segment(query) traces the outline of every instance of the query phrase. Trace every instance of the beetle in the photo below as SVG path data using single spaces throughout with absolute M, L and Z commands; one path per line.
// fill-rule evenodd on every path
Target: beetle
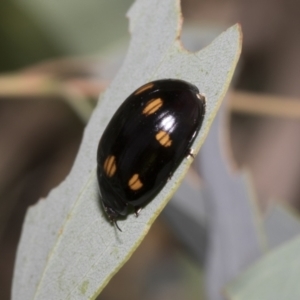
M 141 208 L 148 203 L 160 192 L 185 157 L 192 156 L 191 146 L 203 122 L 205 111 L 205 97 L 201 94 L 196 86 L 183 80 L 173 79 L 162 79 L 147 83 L 136 90 L 125 100 L 115 113 L 106 128 L 99 142 L 97 153 L 97 176 L 103 207 L 109 219 L 119 228 L 116 221 L 121 217 L 126 217 L 133 209 L 137 216 Z

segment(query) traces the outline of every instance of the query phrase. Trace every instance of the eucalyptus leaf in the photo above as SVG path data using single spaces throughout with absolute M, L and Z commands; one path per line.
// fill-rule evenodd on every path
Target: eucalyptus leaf
M 275 248 L 280 245 L 290 240 L 300 234 L 300 220 L 299 216 L 293 208 L 286 205 L 280 204 L 276 204 L 269 210 L 264 220 L 264 226 L 269 250 L 270 249 Z
M 189 181 L 189 172 L 182 182 L 171 201 L 163 211 L 162 216 L 165 217 L 173 233 L 177 238 L 185 247 L 191 256 L 199 263 L 198 265 L 202 267 L 205 263 L 207 238 L 206 234 L 207 230 L 205 222 L 206 220 L 204 202 L 205 197 L 204 190 L 200 188 L 200 182 L 192 182 L 196 180 L 192 177 Z
M 206 191 L 205 204 L 207 216 L 207 228 L 208 244 L 206 256 L 206 277 L 207 293 L 210 300 L 220 300 L 224 299 L 222 292 L 226 284 L 242 272 L 248 266 L 259 258 L 262 254 L 264 250 L 264 233 L 256 205 L 254 194 L 249 174 L 244 171 L 234 172 L 230 166 L 228 152 L 225 151 L 226 145 L 225 119 L 226 115 L 224 107 L 222 107 L 213 123 L 212 127 L 206 140 L 197 158 L 196 162 L 205 183 Z
M 298 237 L 280 247 L 266 255 L 257 263 L 226 288 L 227 299 L 234 300 L 255 300 L 259 299 L 268 300 L 286 299 L 291 300 L 300 300 L 300 287 L 299 283 L 300 273 L 300 261 L 299 257 L 300 249 L 300 237 L 298 234 Z
M 64 182 L 52 191 L 46 199 L 40 200 L 38 204 L 28 210 L 18 250 L 13 282 L 12 299 L 94 299 L 100 292 L 109 280 L 128 259 L 146 234 L 155 219 L 171 197 L 191 162 L 191 158 L 184 160 L 171 179 L 160 193 L 142 212 L 138 218 L 131 215 L 118 223 L 124 232 L 119 232 L 107 220 L 100 206 L 96 176 L 96 152 L 99 139 L 114 112 L 132 91 L 148 81 L 163 78 L 179 78 L 193 83 L 206 95 L 207 105 L 203 126 L 196 139 L 193 147 L 197 152 L 202 144 L 214 117 L 227 90 L 241 51 L 241 33 L 238 24 L 232 27 L 222 34 L 206 48 L 196 53 L 190 53 L 183 49 L 179 40 L 182 20 L 179 1 L 169 0 L 137 0 L 129 11 L 131 40 L 127 56 L 122 67 L 110 86 L 102 96 L 85 130 L 83 140 L 77 157 L 71 172 Z

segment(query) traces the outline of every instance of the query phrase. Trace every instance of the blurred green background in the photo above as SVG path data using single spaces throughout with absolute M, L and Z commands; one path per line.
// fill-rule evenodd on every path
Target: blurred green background
M 33 0 L 7 1 L 5 0 L 0 2 L 0 37 L 1 41 L 0 54 L 0 71 L 7 71 L 15 70 L 46 59 L 57 57 L 78 55 L 97 54 L 103 51 L 114 43 L 118 43 L 122 40 L 127 41 L 129 38 L 127 17 L 126 19 L 125 15 L 130 6 L 133 1 L 127 0 L 118 1 L 114 0 L 60 1 L 45 1 Z

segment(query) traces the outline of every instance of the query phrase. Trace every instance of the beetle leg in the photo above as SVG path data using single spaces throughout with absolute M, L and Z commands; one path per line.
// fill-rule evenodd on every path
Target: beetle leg
M 138 217 L 142 209 L 141 207 L 137 207 L 133 208 L 135 209 L 135 216 Z
M 194 149 L 190 149 L 192 148 L 188 149 L 187 156 L 187 158 L 190 158 L 190 156 L 193 160 L 195 158 L 194 153 Z

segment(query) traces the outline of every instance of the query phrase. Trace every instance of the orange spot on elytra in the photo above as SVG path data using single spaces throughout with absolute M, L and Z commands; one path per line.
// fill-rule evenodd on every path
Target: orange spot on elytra
M 167 147 L 171 146 L 172 142 L 170 135 L 166 132 L 161 130 L 161 131 L 158 132 L 155 137 L 156 137 L 156 139 L 162 146 Z
M 134 174 L 130 179 L 128 183 L 130 189 L 132 190 L 136 190 L 140 189 L 143 185 L 144 184 L 140 181 L 139 176 L 138 174 Z
M 106 158 L 106 159 L 103 166 L 104 170 L 108 177 L 112 177 L 115 173 L 117 168 L 116 165 L 116 157 L 112 155 L 111 155 Z

